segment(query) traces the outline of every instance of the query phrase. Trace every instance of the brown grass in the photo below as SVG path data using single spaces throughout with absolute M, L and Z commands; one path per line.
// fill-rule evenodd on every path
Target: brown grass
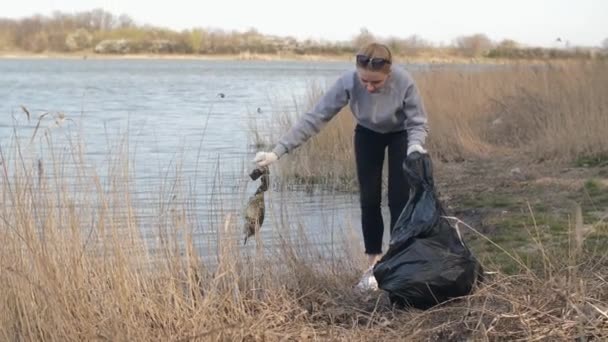
M 608 158 L 608 96 L 608 64 L 602 61 L 514 65 L 491 67 L 479 65 L 478 69 L 437 68 L 414 74 L 429 115 L 430 132 L 427 145 L 434 158 L 445 161 L 458 161 L 466 159 L 507 155 L 522 155 L 538 161 L 570 162 L 578 158 Z M 347 107 L 318 135 L 278 164 L 283 176 L 315 183 L 324 181 L 331 184 L 354 184 L 354 159 L 352 151 L 353 118 Z M 267 143 L 274 143 L 281 133 L 286 132 L 300 112 L 283 114 L 278 120 L 283 123 Z
M 2 148 L 0 182 L 3 194 L 0 209 L 0 339 L 7 341 L 287 341 L 343 341 L 410 340 L 414 341 L 507 340 L 571 340 L 575 338 L 601 340 L 608 337 L 608 307 L 607 260 L 605 254 L 571 253 L 564 259 L 562 248 L 542 250 L 547 261 L 540 272 L 524 269 L 519 276 L 491 275 L 486 285 L 470 297 L 459 299 L 425 312 L 394 310 L 381 292 L 363 296 L 350 289 L 359 273 L 353 248 L 347 249 L 343 258 L 322 258 L 313 251 L 287 240 L 271 254 L 250 253 L 239 248 L 242 238 L 232 239 L 230 232 L 241 231 L 234 217 L 227 216 L 218 233 L 217 262 L 201 258 L 194 247 L 191 199 L 186 192 L 177 194 L 183 201 L 177 203 L 161 200 L 167 196 L 162 190 L 151 227 L 140 222 L 133 198 L 132 168 L 124 148 L 115 149 L 104 180 L 88 167 L 81 148 L 74 145 L 68 155 L 48 155 L 44 166 L 30 147 L 14 144 L 8 151 Z M 152 233 L 157 244 L 153 250 L 141 236 L 144 230 Z M 75 176 L 66 177 L 63 171 L 68 162 L 77 165 Z M 177 175 L 166 180 L 170 183 L 179 183 L 183 180 Z

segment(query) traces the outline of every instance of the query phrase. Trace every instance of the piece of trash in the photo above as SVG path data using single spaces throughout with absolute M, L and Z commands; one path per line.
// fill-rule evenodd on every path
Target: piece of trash
M 412 153 L 404 163 L 404 170 L 411 186 L 410 198 L 395 225 L 387 252 L 374 267 L 374 275 L 380 288 L 388 292 L 390 301 L 400 307 L 410 306 L 421 309 L 426 309 L 449 299 L 466 295 L 471 292 L 475 283 L 483 279 L 483 269 L 464 242 L 456 226 L 451 225 L 445 215 L 445 211 L 436 194 L 432 173 L 432 164 L 428 154 Z
M 264 221 L 265 213 L 265 209 L 264 192 L 268 190 L 269 182 L 269 167 L 260 167 L 253 170 L 249 175 L 250 178 L 255 181 L 261 177 L 261 183 L 254 194 L 249 199 L 245 211 L 245 221 L 243 229 L 245 235 L 244 244 L 246 244 L 249 237 L 254 236 L 259 230 Z

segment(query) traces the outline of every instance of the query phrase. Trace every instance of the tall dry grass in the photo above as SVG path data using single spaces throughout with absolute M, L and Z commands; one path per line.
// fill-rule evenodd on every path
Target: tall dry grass
M 574 62 L 508 66 L 494 70 L 487 69 L 476 72 L 463 72 L 447 71 L 426 73 L 419 76 L 420 88 L 428 108 L 432 132 L 429 139 L 429 148 L 448 160 L 505 153 L 528 155 L 538 160 L 571 161 L 581 156 L 608 156 L 608 139 L 604 138 L 608 126 L 608 100 L 603 94 L 608 91 L 608 64 L 604 62 L 582 63 Z
M 241 248 L 241 237 L 232 240 L 230 232 L 241 230 L 235 218 L 227 216 L 218 234 L 217 265 L 199 256 L 195 245 L 188 192 L 178 194 L 186 200 L 177 203 L 165 201 L 162 192 L 151 222 L 140 220 L 134 195 L 133 166 L 126 144 L 113 149 L 106 174 L 100 175 L 88 164 L 81 144 L 72 144 L 66 153 L 55 153 L 58 149 L 39 149 L 17 143 L 1 148 L 0 262 L 0 339 L 6 341 L 285 341 L 446 340 L 545 340 L 600 339 L 608 337 L 607 254 L 589 253 L 579 245 L 564 259 L 562 248 L 546 249 L 541 245 L 544 267 L 539 272 L 523 265 L 519 276 L 490 275 L 487 283 L 474 294 L 427 311 L 402 311 L 392 308 L 383 294 L 359 295 L 350 288 L 358 276 L 355 247 L 345 250 L 343 258 L 327 258 L 286 239 L 273 253 L 250 252 Z M 73 173 L 66 172 L 68 166 L 74 166 Z M 41 150 L 49 154 L 40 157 Z
M 198 254 L 192 234 L 198 223 L 193 220 L 194 194 L 180 190 L 180 186 L 170 186 L 170 194 L 159 188 L 159 199 L 151 219 L 143 220 L 135 201 L 134 167 L 126 142 L 112 148 L 108 157 L 107 174 L 100 175 L 86 160 L 82 144 L 71 144 L 66 152 L 53 147 L 51 135 L 45 132 L 43 147 L 18 141 L 0 149 L 0 185 L 3 194 L 0 206 L 0 283 L 0 339 L 7 341 L 19 340 L 60 341 L 104 340 L 131 341 L 241 340 L 273 339 L 285 335 L 302 336 L 308 332 L 299 298 L 308 295 L 316 285 L 308 275 L 328 276 L 328 270 L 353 270 L 353 257 L 308 265 L 299 260 L 321 257 L 286 240 L 273 258 L 241 248 L 242 238 L 233 239 L 241 226 L 236 218 L 228 216 L 218 233 L 215 257 L 203 260 Z M 180 174 L 163 182 L 180 183 Z M 164 200 L 174 196 L 183 199 L 178 203 Z M 314 268 L 325 269 L 318 273 Z
M 430 132 L 427 143 L 428 150 L 437 159 L 448 161 L 503 155 L 524 155 L 537 160 L 567 162 L 581 157 L 608 158 L 608 96 L 608 63 L 602 61 L 535 64 L 514 64 L 494 67 L 485 65 L 469 66 L 465 69 L 449 68 L 435 68 L 414 74 L 429 116 Z M 354 123 L 349 109 L 345 108 L 325 129 L 306 144 L 286 157 L 279 167 L 283 176 L 315 183 L 319 182 L 353 184 L 355 179 L 352 139 Z M 286 112 L 274 120 L 282 123 L 266 143 L 271 145 L 286 131 L 302 112 Z M 310 107 L 316 97 L 308 100 L 305 110 Z M 319 94 L 320 90 L 316 89 L 311 94 Z

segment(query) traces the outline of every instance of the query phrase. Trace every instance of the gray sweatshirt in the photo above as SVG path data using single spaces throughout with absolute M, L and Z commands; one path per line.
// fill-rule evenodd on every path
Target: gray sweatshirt
M 326 123 L 330 120 L 344 107 L 348 104 L 358 124 L 373 131 L 380 133 L 396 132 L 406 130 L 408 135 L 408 146 L 418 144 L 423 145 L 428 132 L 427 115 L 418 91 L 413 79 L 409 73 L 402 68 L 393 65 L 390 76 L 383 87 L 376 93 L 369 93 L 359 79 L 356 70 L 350 70 L 342 75 L 321 98 L 312 110 L 302 115 L 286 134 L 282 136 L 273 150 L 279 157 L 294 150 L 322 129 Z

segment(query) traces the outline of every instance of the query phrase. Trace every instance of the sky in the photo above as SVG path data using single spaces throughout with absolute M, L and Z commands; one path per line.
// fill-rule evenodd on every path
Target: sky
M 549 47 L 558 47 L 568 41 L 571 46 L 600 46 L 608 36 L 608 0 L 393 0 L 360 1 L 356 0 L 303 0 L 299 1 L 279 0 L 172 0 L 168 1 L 134 0 L 2 0 L 0 7 L 0 18 L 18 19 L 36 14 L 49 15 L 55 11 L 72 13 L 101 8 L 116 15 L 127 14 L 138 24 L 148 24 L 178 30 L 200 27 L 242 31 L 253 28 L 265 34 L 334 41 L 350 40 L 364 27 L 379 38 L 386 38 L 392 36 L 404 38 L 415 34 L 435 44 L 449 44 L 459 36 L 483 33 L 493 40 L 512 39 L 522 44 Z

